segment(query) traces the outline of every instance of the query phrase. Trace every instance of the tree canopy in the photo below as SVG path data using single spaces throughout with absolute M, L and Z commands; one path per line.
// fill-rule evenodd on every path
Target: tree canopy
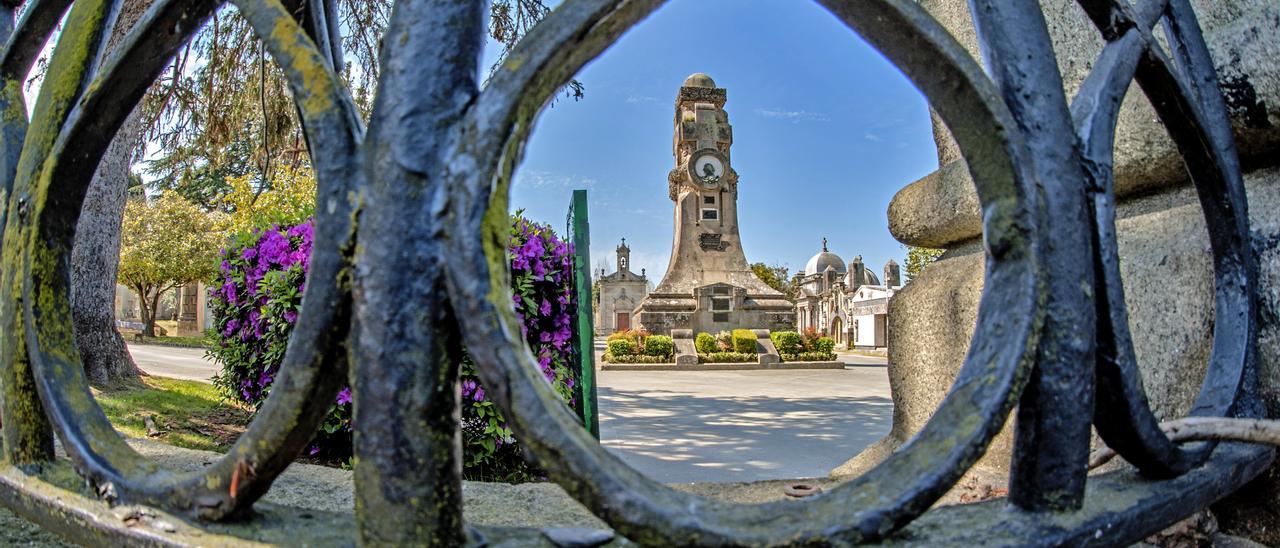
M 793 279 L 789 275 L 789 269 L 785 266 L 777 264 L 770 266 L 762 262 L 758 262 L 751 265 L 752 270 L 755 275 L 768 286 L 783 293 L 789 301 L 795 301 L 796 293 L 796 288 L 793 283 Z
M 216 251 L 225 238 L 226 223 L 219 214 L 211 214 L 176 193 L 166 193 L 153 201 L 131 199 L 127 205 L 122 226 L 120 262 L 117 280 L 137 292 L 146 336 L 154 336 L 154 313 L 161 294 L 181 284 L 210 278 L 216 270 Z

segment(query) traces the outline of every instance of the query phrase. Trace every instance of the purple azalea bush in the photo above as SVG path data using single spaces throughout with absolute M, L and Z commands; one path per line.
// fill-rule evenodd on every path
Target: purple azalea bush
M 308 271 L 313 237 L 313 223 L 309 221 L 290 227 L 273 226 L 236 235 L 221 252 L 222 259 L 216 281 L 210 288 L 209 303 L 218 337 L 209 354 L 221 367 L 213 382 L 226 397 L 257 409 L 266 400 L 283 359 L 293 326 L 297 320 Z M 336 456 L 349 455 L 351 444 L 350 421 L 351 414 L 350 391 L 345 388 L 338 396 L 312 447 L 312 454 L 323 452 Z
M 557 236 L 550 226 L 529 221 L 518 212 L 513 216 L 508 248 L 513 304 L 523 334 L 544 376 L 564 402 L 576 408 L 573 393 L 575 378 L 572 372 L 576 349 L 572 343 L 575 306 L 573 292 L 573 245 Z M 495 404 L 488 400 L 469 358 L 461 364 L 462 421 L 464 460 L 464 474 L 470 479 L 516 482 L 537 478 L 541 474 L 524 460 L 521 450 Z
M 237 235 L 223 251 L 217 282 L 210 287 L 210 304 L 219 338 L 209 353 L 222 367 L 214 382 L 229 399 L 257 408 L 266 400 L 284 356 L 287 343 L 300 309 L 312 243 L 312 222 L 291 227 L 274 226 Z M 572 275 L 573 245 L 559 238 L 549 226 L 531 222 L 517 214 L 513 215 L 508 255 L 510 260 L 513 305 L 526 339 L 545 378 L 568 405 L 577 406 L 573 398 L 575 351 L 572 341 L 574 304 Z M 505 481 L 526 481 L 541 475 L 524 458 L 521 450 L 493 401 L 488 400 L 469 357 L 465 357 L 460 367 L 460 382 L 465 475 L 470 479 Z M 341 458 L 351 453 L 351 391 L 345 387 L 338 395 L 313 445 L 312 453 Z

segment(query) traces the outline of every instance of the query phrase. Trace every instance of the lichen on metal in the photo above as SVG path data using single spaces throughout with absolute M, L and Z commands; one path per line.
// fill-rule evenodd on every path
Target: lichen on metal
M 1042 14 L 1033 6 L 973 0 L 991 71 L 986 71 L 926 12 L 911 0 L 819 0 L 819 4 L 885 55 L 922 91 L 953 133 L 978 192 L 987 262 L 977 328 L 959 376 L 940 408 L 917 436 L 867 474 L 802 501 L 743 505 L 702 498 L 655 483 L 604 450 L 548 388 L 511 312 L 505 242 L 510 186 L 538 112 L 567 80 L 663 3 L 659 0 L 566 0 L 529 32 L 483 90 L 476 76 L 484 37 L 482 1 L 400 0 L 393 13 L 383 48 L 384 65 L 367 131 L 334 68 L 343 66 L 334 0 L 234 0 L 289 81 L 318 177 L 316 240 L 303 307 L 274 391 L 249 428 L 224 457 L 200 471 L 181 474 L 147 462 L 116 434 L 91 396 L 70 331 L 67 274 L 71 238 L 90 177 L 112 136 L 172 55 L 224 1 L 160 0 L 110 59 L 95 54 L 120 0 L 82 0 L 73 4 L 29 126 L 19 86 L 69 0 L 35 1 L 9 35 L 0 63 L 6 91 L 0 97 L 0 179 L 4 184 L 3 271 L 0 275 L 0 377 L 6 462 L 36 467 L 0 469 L 0 500 L 72 539 L 183 543 L 182 538 L 94 524 L 87 494 L 52 492 L 38 474 L 67 469 L 51 459 L 55 431 L 78 473 L 110 504 L 148 504 L 186 521 L 178 530 L 256 541 L 253 517 L 239 525 L 221 523 L 245 515 L 309 441 L 342 383 L 354 386 L 356 509 L 351 527 L 310 531 L 321 545 L 339 536 L 364 544 L 555 543 L 556 534 L 470 529 L 462 519 L 456 371 L 462 345 L 468 347 L 488 391 L 529 453 L 551 478 L 622 536 L 593 536 L 601 541 L 653 545 L 757 545 L 937 542 L 986 536 L 994 542 L 1132 542 L 1203 507 L 1264 470 L 1272 451 L 1239 443 L 1179 448 L 1159 431 L 1138 382 L 1118 272 L 1110 165 L 1118 100 L 1136 79 L 1185 155 L 1208 221 L 1218 277 L 1214 353 L 1195 414 L 1250 413 L 1256 334 L 1247 206 L 1228 119 L 1194 15 L 1186 0 L 1078 1 L 1108 42 L 1080 93 L 1068 105 Z M 1020 405 L 1010 512 L 995 503 L 928 510 L 981 456 L 1015 407 Z M 1089 418 L 1109 445 L 1155 481 L 1085 476 Z M 1172 49 L 1167 56 L 1150 29 L 1162 18 Z M 307 528 L 286 524 L 289 534 L 308 535 Z

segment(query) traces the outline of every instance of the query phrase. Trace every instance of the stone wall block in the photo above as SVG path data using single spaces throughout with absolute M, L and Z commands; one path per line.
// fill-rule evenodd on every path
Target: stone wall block
M 1267 0 L 1192 1 L 1219 74 L 1219 82 L 1229 109 L 1242 161 L 1246 166 L 1271 165 L 1280 149 L 1280 64 L 1274 61 L 1280 57 L 1280 5 Z M 906 244 L 936 248 L 947 247 L 979 236 L 981 227 L 974 187 L 953 140 L 939 117 L 933 116 L 941 169 L 905 187 L 889 206 L 890 233 Z M 1147 99 L 1134 83 L 1122 104 L 1116 133 L 1114 159 L 1117 196 L 1121 198 L 1141 196 L 1188 184 L 1180 157 Z M 1074 1 L 1062 0 L 1042 1 L 1069 98 L 1087 75 L 1103 44 L 1098 33 Z M 981 59 L 966 3 L 946 0 L 926 0 L 921 2 L 977 59 Z

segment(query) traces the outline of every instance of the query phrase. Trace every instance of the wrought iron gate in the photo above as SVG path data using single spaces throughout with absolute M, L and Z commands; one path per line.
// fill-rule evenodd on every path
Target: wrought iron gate
M 1228 119 L 1198 24 L 1187 0 L 1078 0 L 1108 43 L 1076 97 L 1068 103 L 1037 3 L 970 0 L 989 74 L 911 0 L 819 0 L 820 4 L 885 54 L 926 94 L 964 152 L 982 204 L 987 267 L 977 328 L 962 371 L 934 418 L 907 445 L 865 475 L 803 503 L 731 504 L 679 492 L 647 479 L 602 449 L 540 377 L 511 310 L 505 256 L 509 184 L 535 117 L 548 98 L 581 67 L 662 3 L 658 0 L 567 0 L 527 35 L 483 90 L 477 81 L 485 4 L 466 0 L 400 0 L 384 40 L 383 70 L 371 121 L 364 128 L 334 70 L 342 61 L 332 0 L 234 0 L 290 80 L 319 179 L 315 247 L 303 308 L 272 396 L 244 435 L 224 457 L 195 474 L 164 470 L 135 453 L 111 427 L 90 393 L 72 338 L 68 269 L 73 230 L 93 171 L 115 131 L 172 55 L 223 2 L 218 0 L 160 0 L 110 58 L 97 57 L 120 0 L 32 0 L 20 23 L 4 29 L 0 175 L 5 193 L 0 340 L 4 457 L 0 494 L 7 505 L 76 539 L 181 542 L 194 538 L 121 526 L 95 517 L 90 500 L 62 491 L 71 482 L 52 461 L 55 433 L 81 476 L 107 502 L 147 504 L 197 521 L 203 533 L 258 540 L 382 543 L 551 542 L 565 537 L 536 531 L 469 528 L 463 524 L 457 433 L 456 354 L 463 341 L 512 428 L 551 478 L 628 540 L 649 545 L 849 544 L 887 539 L 926 543 L 980 541 L 990 544 L 1122 544 L 1141 538 L 1237 489 L 1271 463 L 1272 449 L 1235 443 L 1176 446 L 1162 434 L 1145 400 L 1131 347 L 1117 257 L 1110 165 L 1116 113 L 1128 83 L 1136 77 L 1183 154 L 1209 226 L 1217 281 L 1213 353 L 1193 415 L 1257 416 L 1255 268 L 1248 244 L 1247 206 Z M 218 524 L 248 511 L 306 444 L 348 375 L 354 398 L 356 516 L 321 524 L 286 509 L 268 508 L 246 526 Z M 1009 500 L 927 510 L 980 456 L 1016 405 L 1018 411 Z M 1148 479 L 1126 474 L 1086 476 L 1090 424 Z M 29 121 L 21 86 L 42 44 L 71 7 Z M 1167 53 L 1152 34 L 1160 22 L 1171 48 Z M 16 2 L 5 0 L 0 18 L 8 26 Z M 570 540 L 604 543 L 612 537 L 588 534 Z

